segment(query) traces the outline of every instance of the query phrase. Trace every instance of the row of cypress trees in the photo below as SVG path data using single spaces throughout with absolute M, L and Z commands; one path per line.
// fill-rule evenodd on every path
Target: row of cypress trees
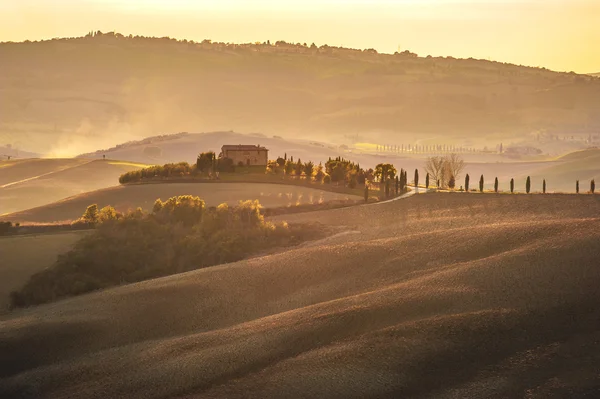
M 531 191 L 531 179 L 529 175 L 526 180 L 526 192 L 528 195 Z M 465 177 L 465 191 L 468 192 L 469 191 L 470 177 L 468 173 Z M 482 174 L 479 181 L 479 191 L 483 193 L 484 185 L 484 177 Z M 595 192 L 595 181 L 593 178 L 590 182 L 590 191 L 593 195 Z M 494 184 L 494 192 L 498 193 L 499 189 L 499 182 L 496 176 Z M 514 178 L 511 178 L 510 183 L 510 192 L 514 194 Z M 542 191 L 545 195 L 547 187 L 546 181 L 547 180 L 543 179 L 542 187 Z M 576 182 L 576 193 L 579 194 L 580 188 L 579 179 Z

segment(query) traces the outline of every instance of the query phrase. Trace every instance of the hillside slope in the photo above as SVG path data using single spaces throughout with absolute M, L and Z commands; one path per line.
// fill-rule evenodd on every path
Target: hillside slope
M 557 73 L 546 70 L 472 59 L 420 57 L 407 52 L 393 55 L 324 46 L 319 49 L 293 45 L 228 45 L 221 43 L 201 43 L 106 34 L 101 36 L 36 42 L 0 44 L 0 90 L 4 112 L 0 127 L 0 138 L 7 142 L 19 141 L 22 148 L 59 155 L 75 154 L 109 146 L 124 139 L 154 135 L 166 132 L 230 130 L 321 137 L 349 135 L 378 136 L 383 143 L 401 134 L 413 139 L 423 134 L 474 139 L 483 136 L 493 139 L 495 144 L 508 137 L 522 138 L 524 134 L 541 130 L 562 135 L 583 132 L 596 133 L 600 125 L 600 80 L 587 75 Z
M 74 159 L 23 159 L 7 161 L 0 161 L 0 215 L 7 214 L 52 203 L 74 195 L 117 185 L 119 176 L 125 172 L 139 169 L 147 165 L 108 160 Z
M 391 203 L 285 216 L 295 220 L 316 220 L 354 232 L 287 252 L 131 285 L 12 313 L 0 318 L 0 348 L 5 360 L 0 367 L 0 395 L 22 397 L 243 398 L 353 397 L 470 398 L 509 397 L 596 397 L 600 392 L 596 365 L 600 359 L 598 306 L 600 277 L 597 261 L 600 250 L 600 218 L 600 199 L 590 196 L 516 196 L 429 194 Z

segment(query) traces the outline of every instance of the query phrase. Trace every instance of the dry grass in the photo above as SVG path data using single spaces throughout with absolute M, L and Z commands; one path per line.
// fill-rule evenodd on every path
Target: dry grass
M 342 234 L 321 243 L 282 253 L 126 286 L 13 313 L 0 319 L 0 351 L 3 355 L 0 394 L 36 397 L 243 398 L 352 397 L 482 397 L 596 397 L 599 384 L 596 365 L 600 359 L 598 346 L 600 270 L 597 266 L 600 252 L 600 199 L 590 196 L 470 196 L 441 194 L 418 195 L 398 202 L 282 216 L 287 220 L 309 222 L 315 220 L 356 234 Z
M 201 197 L 208 206 L 216 206 L 224 202 L 234 205 L 241 200 L 258 199 L 264 207 L 275 207 L 326 202 L 330 200 L 361 199 L 351 195 L 334 193 L 306 187 L 285 185 L 245 183 L 221 183 L 217 184 L 209 183 L 167 183 L 163 184 L 144 184 L 113 187 L 79 195 L 45 206 L 4 216 L 5 220 L 26 223 L 38 223 L 74 220 L 81 216 L 89 204 L 96 204 L 100 207 L 110 205 L 121 211 L 125 211 L 141 207 L 145 210 L 150 210 L 157 198 L 167 199 L 179 195 L 192 195 Z

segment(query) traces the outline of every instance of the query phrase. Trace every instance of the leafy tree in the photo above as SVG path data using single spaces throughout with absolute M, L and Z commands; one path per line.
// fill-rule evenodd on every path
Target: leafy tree
M 315 181 L 320 183 L 323 182 L 323 177 L 324 179 L 325 175 L 323 168 L 323 166 L 321 163 L 317 166 L 315 174 Z
M 326 184 L 331 184 L 331 182 L 332 180 L 330 175 L 325 175 L 323 179 L 323 183 Z
M 314 163 L 311 161 L 309 161 L 305 163 L 303 168 L 305 174 L 308 179 L 311 179 L 314 171 L 315 167 Z
M 450 189 L 454 189 L 456 184 L 456 183 L 455 179 L 453 175 L 450 175 L 450 177 L 448 181 L 448 186 Z
M 514 178 L 511 178 L 510 185 L 510 189 L 511 193 L 514 193 Z
M 302 174 L 304 168 L 304 164 L 302 163 L 301 159 L 298 159 L 297 164 L 296 162 L 294 171 L 296 176 L 300 177 Z
M 494 184 L 494 189 L 495 193 L 498 193 L 498 187 L 499 181 L 498 183 L 498 179 L 496 176 Z
M 380 181 L 383 185 L 388 180 L 394 178 L 397 172 L 396 168 L 392 164 L 386 163 L 381 163 L 376 166 L 374 173 L 374 177 Z
M 484 186 L 484 177 L 485 176 L 481 175 L 479 183 L 479 188 L 480 192 L 483 192 Z
M 88 206 L 81 218 L 82 222 L 86 223 L 90 225 L 96 225 L 99 221 L 99 212 L 97 204 L 93 204 L 93 205 Z
M 285 171 L 286 176 L 290 176 L 294 170 L 295 166 L 295 164 L 290 160 L 291 161 L 286 161 L 284 168 L 284 173 Z
M 531 185 L 531 181 L 530 176 L 528 176 L 526 182 L 526 193 L 528 194 L 530 193 Z
M 469 192 L 469 188 L 470 178 L 469 174 L 466 174 L 465 179 L 465 191 L 468 192 Z
M 205 152 L 204 152 L 197 156 L 196 168 L 200 173 L 204 173 L 206 171 L 210 170 L 213 166 L 214 161 L 216 158 L 215 154 L 213 151 Z
M 278 166 L 283 168 L 285 165 L 286 159 L 281 157 L 278 157 L 276 161 L 278 165 Z

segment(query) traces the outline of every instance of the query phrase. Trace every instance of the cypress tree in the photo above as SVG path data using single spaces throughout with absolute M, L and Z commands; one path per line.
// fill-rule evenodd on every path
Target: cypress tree
M 369 189 L 367 184 L 365 184 L 364 195 L 364 199 L 366 204 L 368 202 L 369 194 Z
M 514 178 L 511 178 L 510 185 L 510 189 L 511 193 L 514 193 Z
M 595 192 L 595 180 L 592 179 L 590 183 L 590 190 L 593 195 Z
M 390 191 L 390 187 L 389 180 L 386 180 L 385 185 L 385 196 L 388 197 L 389 197 Z
M 430 176 L 428 172 L 426 175 L 426 189 L 430 188 L 429 187 L 430 180 Z
M 399 178 L 400 177 L 396 176 L 395 181 L 395 194 L 398 195 L 399 193 Z
M 466 174 L 465 179 L 465 191 L 468 192 L 469 192 L 469 188 L 470 178 L 469 174 Z
M 528 194 L 530 193 L 531 185 L 531 180 L 529 176 L 528 175 L 526 182 L 526 193 Z
M 544 178 L 543 183 L 543 194 L 547 193 L 546 192 L 546 181 Z
M 576 180 L 576 194 L 579 194 L 579 180 Z
M 480 192 L 483 192 L 484 184 L 484 177 L 485 176 L 481 175 L 479 183 L 479 188 Z
M 419 176 L 418 169 L 415 169 L 414 182 L 416 188 L 418 185 L 419 180 Z
M 498 179 L 497 177 L 495 178 L 494 189 L 495 193 L 498 193 Z

